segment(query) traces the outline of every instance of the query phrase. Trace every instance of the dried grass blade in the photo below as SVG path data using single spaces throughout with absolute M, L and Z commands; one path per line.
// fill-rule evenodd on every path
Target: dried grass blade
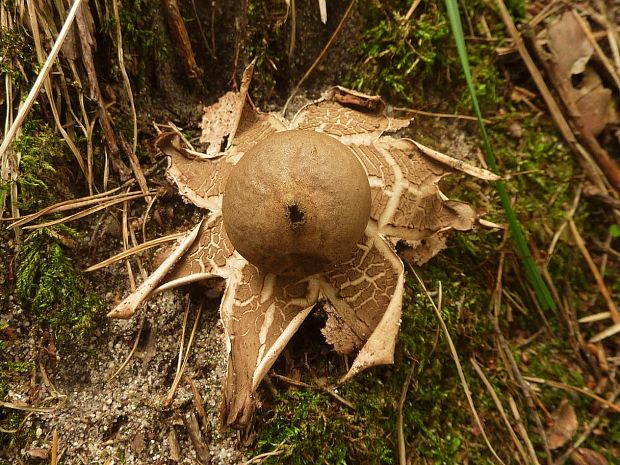
M 465 394 L 471 411 L 477 426 L 480 430 L 486 445 L 495 459 L 501 464 L 506 465 L 497 454 L 490 442 L 480 418 L 475 407 L 468 384 L 466 379 L 455 347 L 447 327 L 441 315 L 440 310 L 434 301 L 421 278 L 413 266 L 409 265 L 410 268 L 432 306 L 434 312 L 438 319 L 445 337 L 452 357 L 454 362 Z M 441 282 L 439 282 L 439 295 L 442 296 L 442 291 Z
M 78 10 L 83 0 L 75 0 L 66 18 L 62 28 L 48 56 L 37 77 L 26 99 L 20 109 L 16 118 L 6 134 L 0 146 L 0 159 L 3 158 L 7 149 L 12 142 L 18 130 L 21 126 L 37 97 L 44 83 L 48 76 L 60 50 L 72 25 Z
M 137 193 L 130 196 L 112 200 L 100 205 L 95 206 L 68 216 L 59 219 L 24 227 L 25 230 L 38 229 L 76 220 L 123 202 L 145 197 L 145 194 L 141 193 Z
M 8 226 L 8 228 L 12 228 L 22 226 L 43 216 L 50 214 L 79 208 L 98 203 L 103 201 L 123 198 L 127 196 L 138 194 L 138 192 L 132 192 L 119 194 L 106 199 L 110 194 L 118 190 L 118 188 L 111 191 L 76 199 L 72 199 L 60 202 L 44 208 L 34 213 L 22 217 Z M 14 219 L 13 217 L 8 220 Z
M 151 240 L 152 241 L 145 242 L 111 257 L 99 263 L 89 267 L 84 270 L 86 272 L 91 272 L 99 270 L 135 254 L 142 252 L 156 246 L 177 240 L 185 235 L 183 231 L 182 233 L 177 233 Z

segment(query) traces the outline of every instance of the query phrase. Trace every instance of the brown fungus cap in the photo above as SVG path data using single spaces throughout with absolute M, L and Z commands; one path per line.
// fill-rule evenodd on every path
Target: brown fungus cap
M 245 154 L 230 173 L 225 187 L 222 210 L 225 230 L 231 242 L 243 257 L 265 271 L 287 276 L 304 276 L 316 273 L 349 258 L 363 235 L 369 219 L 371 204 L 370 188 L 364 168 L 350 149 L 333 137 L 313 131 L 290 130 L 276 133 L 264 139 Z

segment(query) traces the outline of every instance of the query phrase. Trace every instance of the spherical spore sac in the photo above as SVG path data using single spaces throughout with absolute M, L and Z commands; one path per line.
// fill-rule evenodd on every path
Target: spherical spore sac
M 351 257 L 356 245 L 362 238 L 369 219 L 371 204 L 370 186 L 364 168 L 350 148 L 328 135 L 311 131 L 292 130 L 274 133 L 249 149 L 231 171 L 224 190 L 222 211 L 225 230 L 234 247 L 247 260 L 265 271 L 286 276 L 308 276 L 324 270 Z

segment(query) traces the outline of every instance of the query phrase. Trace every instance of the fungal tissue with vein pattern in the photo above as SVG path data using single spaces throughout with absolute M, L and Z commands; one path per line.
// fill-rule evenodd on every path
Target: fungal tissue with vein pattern
M 407 126 L 411 120 L 388 118 L 382 100 L 337 87 L 332 88 L 320 100 L 305 106 L 289 122 L 277 113 L 263 113 L 254 107 L 247 95 L 252 71 L 251 66 L 246 70 L 239 92 L 228 92 L 204 112 L 202 140 L 209 143 L 206 154 L 186 149 L 178 133 L 163 133 L 158 140 L 158 147 L 169 159 L 167 175 L 185 200 L 204 210 L 204 219 L 164 254 L 163 262 L 141 286 L 110 312 L 109 317 L 130 318 L 141 303 L 156 292 L 186 284 L 216 278 L 224 278 L 226 285 L 219 310 L 228 342 L 228 369 L 223 388 L 221 415 L 223 426 L 242 427 L 249 422 L 256 405 L 256 389 L 285 346 L 314 308 L 321 305 L 328 318 L 322 332 L 327 342 L 340 354 L 353 354 L 355 358 L 343 381 L 372 366 L 392 363 L 400 323 L 404 286 L 404 265 L 394 249 L 399 239 L 410 246 L 410 257 L 421 265 L 443 248 L 446 235 L 452 230 L 470 230 L 474 225 L 476 214 L 468 204 L 449 199 L 439 190 L 438 181 L 449 172 L 459 171 L 487 180 L 497 179 L 492 173 L 458 161 L 409 139 L 400 139 L 385 135 Z M 346 259 L 310 276 L 295 277 L 272 274 L 252 264 L 237 251 L 226 234 L 222 217 L 222 203 L 227 177 L 248 150 L 275 133 L 289 130 L 314 131 L 328 135 L 348 147 L 363 167 L 368 177 L 371 197 L 370 218 L 362 238 Z

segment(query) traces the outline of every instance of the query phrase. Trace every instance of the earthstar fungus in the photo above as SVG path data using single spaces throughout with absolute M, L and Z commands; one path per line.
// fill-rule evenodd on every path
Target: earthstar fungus
M 323 98 L 302 108 L 289 122 L 278 114 L 259 112 L 247 97 L 252 68 L 246 69 L 240 92 L 229 92 L 205 110 L 202 141 L 210 143 L 203 157 L 185 149 L 178 134 L 162 133 L 157 146 L 169 157 L 168 176 L 185 200 L 205 210 L 205 219 L 171 250 L 156 271 L 133 293 L 110 312 L 109 317 L 129 318 L 143 301 L 155 292 L 220 276 L 227 282 L 219 310 L 228 340 L 228 373 L 224 383 L 221 416 L 223 425 L 241 427 L 248 423 L 255 407 L 255 391 L 272 364 L 315 306 L 322 305 L 328 317 L 323 335 L 339 354 L 357 354 L 343 381 L 371 366 L 392 363 L 400 321 L 404 286 L 404 267 L 394 248 L 395 242 L 402 239 L 411 247 L 414 260 L 422 263 L 443 248 L 443 239 L 449 230 L 470 230 L 474 224 L 476 214 L 468 204 L 448 199 L 437 187 L 441 177 L 458 170 L 491 181 L 497 176 L 442 154 L 408 139 L 399 139 L 385 135 L 407 126 L 410 120 L 386 117 L 385 106 L 378 97 L 371 97 L 339 87 L 331 88 Z M 235 250 L 245 247 L 240 241 L 248 240 L 260 246 L 260 237 L 251 237 L 249 218 L 264 226 L 266 215 L 281 215 L 287 211 L 265 213 L 260 206 L 240 207 L 240 196 L 248 196 L 247 185 L 260 191 L 264 186 L 251 186 L 253 181 L 241 178 L 264 168 L 267 178 L 280 177 L 289 167 L 261 167 L 255 148 L 275 143 L 283 152 L 278 157 L 299 156 L 303 172 L 311 169 L 313 163 L 306 163 L 317 151 L 300 149 L 305 137 L 313 147 L 326 145 L 344 148 L 351 156 L 349 170 L 362 169 L 370 191 L 370 203 L 365 207 L 364 193 L 342 201 L 346 212 L 355 202 L 362 211 L 350 215 L 351 231 L 334 240 L 332 258 L 312 262 L 317 243 L 322 232 L 313 233 L 301 256 L 310 255 L 309 264 L 296 261 L 288 249 L 273 261 L 259 250 Z M 306 222 L 299 228 L 310 227 L 314 216 L 334 208 L 326 197 L 306 207 L 323 188 L 296 195 L 306 187 L 300 178 L 274 204 L 288 210 L 290 224 L 276 227 L 289 228 L 279 239 L 284 248 L 289 247 L 286 236 L 295 236 L 295 222 Z M 243 254 L 266 267 L 260 268 L 244 258 Z M 336 185 L 348 177 L 337 172 Z M 351 179 L 352 185 L 363 190 L 363 183 Z M 229 238 L 223 225 L 232 224 Z M 338 246 L 357 234 L 351 244 Z M 264 269 L 282 272 L 278 276 Z M 272 255 L 276 245 L 269 243 Z M 296 149 L 287 148 L 286 140 Z M 361 220 L 364 226 L 356 233 Z M 238 211 L 242 218 L 233 218 Z

